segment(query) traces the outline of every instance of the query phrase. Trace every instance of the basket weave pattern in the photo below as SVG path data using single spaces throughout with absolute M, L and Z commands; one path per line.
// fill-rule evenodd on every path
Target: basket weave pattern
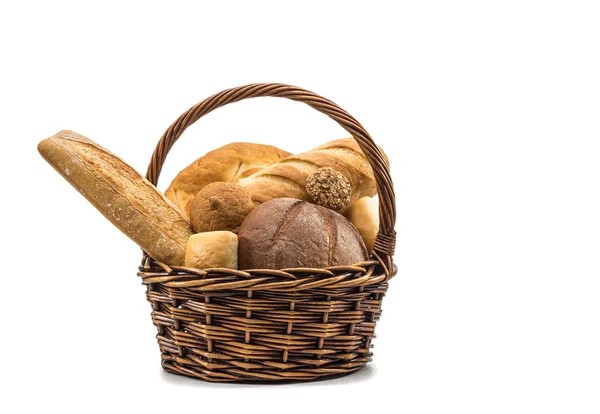
M 165 133 L 156 147 L 147 174 L 149 181 L 156 185 L 163 164 L 170 149 L 186 128 L 200 118 L 218 107 L 244 99 L 265 96 L 283 97 L 305 103 L 335 120 L 355 138 L 371 163 L 378 185 L 380 213 L 380 227 L 370 261 L 321 269 L 302 268 L 273 270 L 192 269 L 158 263 L 145 254 L 138 273 L 147 288 L 147 299 L 152 305 L 152 320 L 158 330 L 157 338 L 162 355 L 162 367 L 169 372 L 212 381 L 257 381 L 308 380 L 356 371 L 372 359 L 371 342 L 381 311 L 382 300 L 395 269 L 392 259 L 395 241 L 395 202 L 392 182 L 385 159 L 369 135 L 357 121 L 334 103 L 306 90 L 282 84 L 254 84 L 227 90 L 213 96 L 186 111 Z

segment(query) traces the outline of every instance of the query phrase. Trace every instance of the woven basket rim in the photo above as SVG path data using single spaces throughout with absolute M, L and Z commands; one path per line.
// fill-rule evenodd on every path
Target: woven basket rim
M 137 275 L 142 279 L 142 283 L 147 285 L 156 283 L 160 283 L 172 288 L 194 288 L 200 291 L 229 290 L 268 290 L 289 289 L 299 291 L 314 288 L 316 284 L 331 288 L 364 286 L 372 284 L 386 282 L 397 274 L 397 265 L 390 270 L 383 268 L 381 262 L 374 260 L 363 261 L 349 266 L 332 266 L 325 268 L 294 268 L 278 270 L 274 269 L 254 269 L 238 270 L 222 268 L 197 269 L 180 266 L 168 266 L 145 255 L 142 263 L 139 267 Z

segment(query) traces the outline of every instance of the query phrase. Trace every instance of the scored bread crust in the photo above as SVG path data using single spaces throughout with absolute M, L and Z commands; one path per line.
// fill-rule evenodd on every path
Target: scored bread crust
M 76 189 L 102 213 L 105 217 L 155 259 L 170 265 L 183 265 L 185 257 L 185 246 L 189 237 L 193 234 L 190 224 L 177 208 L 147 180 L 122 160 L 86 137 L 71 131 L 62 131 L 57 134 L 39 143 L 38 149 L 43 158 L 50 164 Z
M 307 152 L 291 156 L 271 166 L 265 168 L 247 177 L 238 180 L 238 184 L 246 188 L 256 202 L 261 203 L 274 198 L 290 197 L 306 201 L 312 201 L 305 188 L 308 176 L 321 167 L 330 167 L 344 175 L 351 182 L 352 192 L 350 203 L 366 196 L 373 197 L 377 192 L 377 187 L 371 166 L 354 138 L 345 138 L 328 142 Z
M 278 162 L 291 154 L 276 147 L 268 145 L 240 142 L 234 142 L 209 152 L 195 161 L 179 173 L 165 192 L 166 197 L 174 203 L 189 218 L 190 207 L 189 203 L 202 188 L 213 182 L 236 182 L 239 178 L 249 175 Z
M 243 222 L 238 235 L 239 244 L 238 257 L 239 268 L 243 270 L 250 269 L 280 269 L 301 267 L 318 268 L 340 265 L 351 265 L 366 260 L 369 255 L 358 231 L 346 218 L 330 209 L 300 200 L 288 198 L 277 198 L 264 203 L 254 209 Z

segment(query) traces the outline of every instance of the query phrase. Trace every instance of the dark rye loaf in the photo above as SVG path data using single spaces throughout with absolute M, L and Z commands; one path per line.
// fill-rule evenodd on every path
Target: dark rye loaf
M 321 268 L 338 265 L 349 265 L 367 260 L 368 256 L 367 250 L 357 229 L 341 215 L 329 209 L 296 199 L 286 198 L 277 198 L 266 202 L 258 206 L 245 218 L 238 233 L 239 243 L 238 259 L 240 269 L 278 269 L 302 267 Z

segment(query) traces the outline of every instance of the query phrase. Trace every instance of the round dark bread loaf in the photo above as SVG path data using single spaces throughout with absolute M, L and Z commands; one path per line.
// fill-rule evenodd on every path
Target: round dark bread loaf
M 304 267 L 321 268 L 338 265 L 350 265 L 368 259 L 368 253 L 358 230 L 343 216 L 329 209 L 300 200 L 288 198 L 276 198 L 259 205 L 243 221 L 238 234 L 239 241 L 238 260 L 240 269 L 278 269 Z

